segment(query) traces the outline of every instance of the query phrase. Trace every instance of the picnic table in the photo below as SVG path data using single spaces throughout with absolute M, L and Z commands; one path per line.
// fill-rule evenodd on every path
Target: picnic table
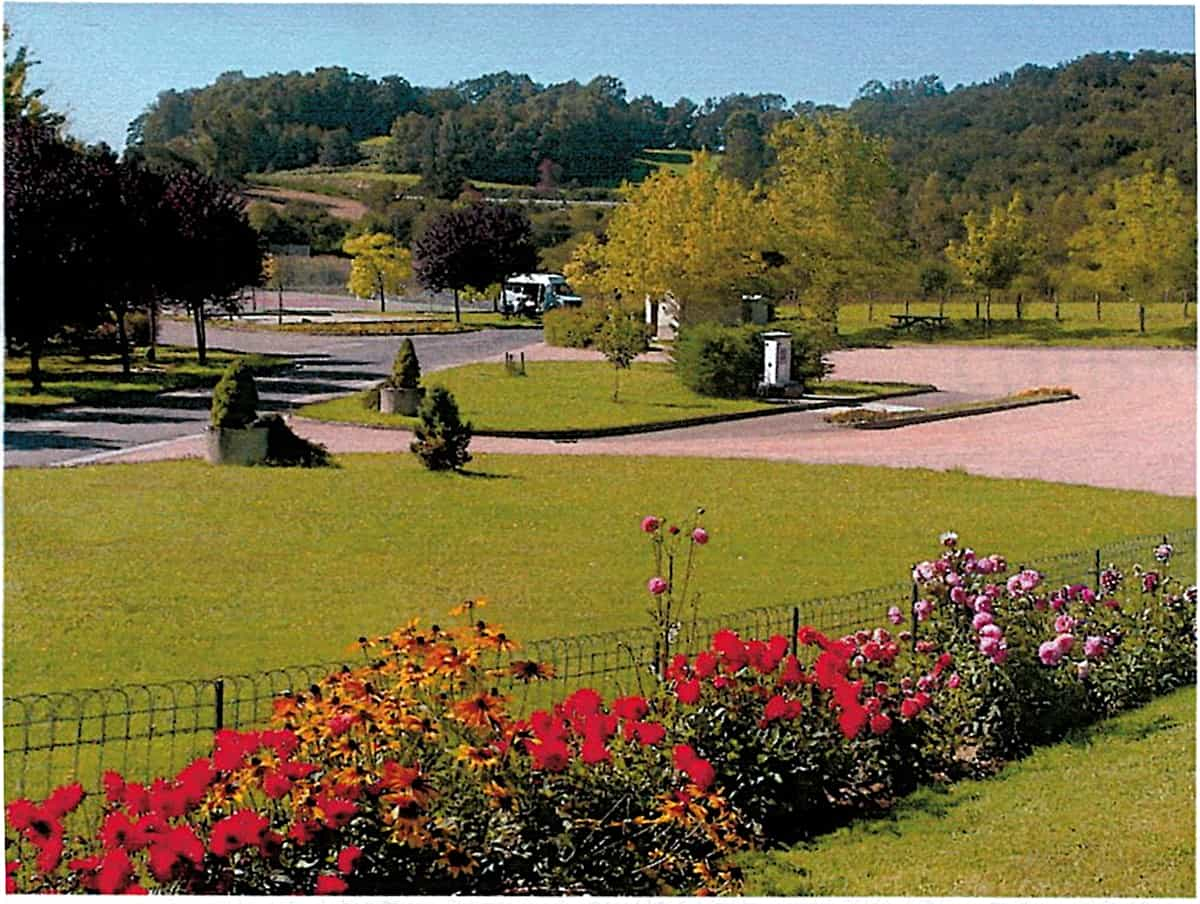
M 940 315 L 898 314 L 892 314 L 888 316 L 894 321 L 891 325 L 892 329 L 901 330 L 911 329 L 915 327 L 931 328 L 933 327 L 944 328 L 950 318 Z

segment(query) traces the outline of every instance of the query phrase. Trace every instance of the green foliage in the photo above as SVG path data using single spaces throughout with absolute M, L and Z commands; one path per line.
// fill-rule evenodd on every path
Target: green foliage
M 421 375 L 420 366 L 414 346 L 411 339 L 405 338 L 399 347 L 388 382 L 393 387 L 403 389 L 415 389 L 419 386 Z
M 620 386 L 620 371 L 629 369 L 637 355 L 648 349 L 648 326 L 634 313 L 625 311 L 613 304 L 606 309 L 605 319 L 600 331 L 596 334 L 595 345 L 613 367 L 615 372 L 615 382 L 612 400 L 617 402 Z
M 711 323 L 699 323 L 685 328 L 677 338 L 673 351 L 676 374 L 685 387 L 700 394 L 725 398 L 741 398 L 755 395 L 762 376 L 762 346 L 758 328 L 749 327 L 728 327 Z
M 256 420 L 257 414 L 258 395 L 252 371 L 242 360 L 235 360 L 228 367 L 213 391 L 210 421 L 213 427 L 238 429 L 248 427 Z
M 472 434 L 471 424 L 460 419 L 458 407 L 452 394 L 442 387 L 435 386 L 427 393 L 418 410 L 418 423 L 414 431 L 415 436 L 410 448 L 426 468 L 433 471 L 452 470 L 458 471 L 471 460 L 468 448 Z
M 267 455 L 265 461 L 268 466 L 313 468 L 318 467 L 333 467 L 334 463 L 325 446 L 308 440 L 295 434 L 279 414 L 270 414 L 260 420 L 268 429 Z
M 1028 216 L 1020 193 L 1014 193 L 1006 207 L 993 207 L 987 219 L 972 211 L 963 220 L 967 236 L 962 242 L 951 242 L 946 249 L 947 258 L 961 271 L 967 284 L 989 290 L 1006 289 L 1019 274 L 1030 271 L 1036 265 L 1044 245 L 1044 238 L 1035 229 Z
M 364 298 L 378 297 L 383 311 L 386 293 L 397 294 L 402 291 L 406 280 L 412 275 L 411 255 L 408 250 L 399 246 L 391 235 L 380 233 L 371 233 L 346 239 L 342 249 L 353 258 L 348 286 L 357 297 Z
M 543 338 L 547 345 L 572 348 L 587 348 L 593 346 L 596 341 L 597 335 L 606 322 L 604 306 L 586 303 L 577 308 L 562 307 L 546 312 L 543 318 Z

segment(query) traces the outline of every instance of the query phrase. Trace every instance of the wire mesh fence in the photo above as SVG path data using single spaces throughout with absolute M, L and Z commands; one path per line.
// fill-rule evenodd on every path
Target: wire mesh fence
M 135 782 L 174 772 L 192 758 L 210 752 L 213 732 L 221 728 L 247 729 L 267 723 L 275 699 L 286 692 L 302 692 L 336 669 L 362 663 L 330 662 L 280 668 L 256 674 L 9 697 L 4 698 L 5 799 L 26 796 L 40 798 L 65 781 L 80 781 L 90 790 L 100 788 L 103 772 L 113 768 Z M 608 695 L 648 691 L 667 656 L 698 651 L 722 628 L 734 629 L 743 637 L 794 636 L 797 625 L 806 624 L 830 634 L 883 624 L 887 609 L 896 604 L 905 610 L 913 587 L 908 582 L 843 595 L 685 618 L 678 631 L 665 638 L 648 628 L 528 641 L 518 651 L 496 655 L 484 665 L 492 675 L 497 691 L 508 696 L 514 712 L 528 712 L 585 685 Z M 1144 534 L 1094 549 L 1074 551 L 1029 562 L 1011 562 L 1012 567 L 1037 567 L 1049 585 L 1096 582 L 1099 571 L 1111 563 L 1126 568 L 1135 561 L 1149 562 L 1152 549 L 1165 537 Z M 1186 583 L 1196 582 L 1196 530 L 1171 533 L 1175 553 L 1171 571 Z M 546 680 L 524 681 L 516 664 L 529 661 L 548 664 L 553 668 Z

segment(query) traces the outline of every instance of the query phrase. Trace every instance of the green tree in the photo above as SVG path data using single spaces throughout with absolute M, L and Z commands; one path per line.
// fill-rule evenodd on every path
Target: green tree
M 471 423 L 462 421 L 456 401 L 450 391 L 441 386 L 433 386 L 418 408 L 418 423 L 414 430 L 414 438 L 410 445 L 411 450 L 428 470 L 459 470 L 472 459 L 468 449 L 472 434 Z
M 614 368 L 614 383 L 613 402 L 618 401 L 621 370 L 629 369 L 636 357 L 648 347 L 645 323 L 635 315 L 611 304 L 607 309 L 604 323 L 595 339 L 595 346 Z
M 769 157 L 769 151 L 758 116 L 749 110 L 738 110 L 730 115 L 723 126 L 724 151 L 720 159 L 720 170 L 724 176 L 736 180 L 747 188 L 751 188 L 763 175 L 767 168 Z
M 3 38 L 5 58 L 4 83 L 4 111 L 5 123 L 9 124 L 18 118 L 31 121 L 56 132 L 60 131 L 65 121 L 65 117 L 47 108 L 42 100 L 44 89 L 28 89 L 29 70 L 40 62 L 28 57 L 28 48 L 22 44 L 9 57 L 10 43 L 12 37 L 10 28 L 6 22 L 3 26 Z
M 564 272 L 585 295 L 659 298 L 671 293 L 679 303 L 681 322 L 698 322 L 708 319 L 732 319 L 729 312 L 740 312 L 740 293 L 762 291 L 767 264 L 762 253 L 766 244 L 762 211 L 746 188 L 718 173 L 712 158 L 702 152 L 681 176 L 661 170 L 630 191 L 628 202 L 615 209 L 607 226 L 605 241 L 588 235 L 577 245 Z
M 990 298 L 991 291 L 1007 289 L 1019 274 L 1030 271 L 1039 261 L 1044 242 L 1043 238 L 1035 229 L 1026 212 L 1022 196 L 1017 191 L 1006 206 L 992 208 L 987 218 L 973 211 L 964 217 L 966 236 L 962 241 L 952 242 L 947 246 L 946 257 L 960 270 L 967 285 L 983 288 Z
M 408 250 L 398 246 L 391 235 L 383 233 L 370 233 L 344 240 L 343 250 L 353 257 L 348 287 L 359 298 L 379 297 L 381 313 L 386 310 L 386 293 L 398 294 L 403 288 L 405 281 L 412 275 L 411 256 Z
M 1184 192 L 1174 172 L 1168 169 L 1161 174 L 1147 167 L 1139 176 L 1114 181 L 1090 200 L 1086 212 L 1087 223 L 1068 242 L 1071 265 L 1084 282 L 1097 288 L 1105 287 L 1116 288 L 1130 296 L 1144 300 L 1164 289 L 1194 287 L 1196 280 L 1196 210 L 1194 196 Z
M 894 277 L 902 254 L 898 225 L 889 211 L 894 210 L 893 174 L 884 143 L 861 132 L 845 116 L 819 115 L 810 120 L 792 120 L 775 127 L 769 138 L 778 160 L 768 179 L 767 208 L 775 247 L 786 259 L 775 278 L 780 291 L 802 291 L 817 303 L 822 318 L 836 325 L 836 310 L 848 292 L 864 292 Z

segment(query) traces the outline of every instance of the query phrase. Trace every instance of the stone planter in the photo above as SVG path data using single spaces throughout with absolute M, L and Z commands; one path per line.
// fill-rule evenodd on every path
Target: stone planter
M 386 414 L 392 414 L 415 417 L 423 391 L 419 388 L 398 388 L 383 386 L 380 390 L 380 412 Z
M 268 444 L 268 428 L 253 426 L 246 428 L 220 428 L 209 426 L 206 437 L 206 458 L 209 463 L 220 465 L 249 465 L 260 464 L 266 459 Z

